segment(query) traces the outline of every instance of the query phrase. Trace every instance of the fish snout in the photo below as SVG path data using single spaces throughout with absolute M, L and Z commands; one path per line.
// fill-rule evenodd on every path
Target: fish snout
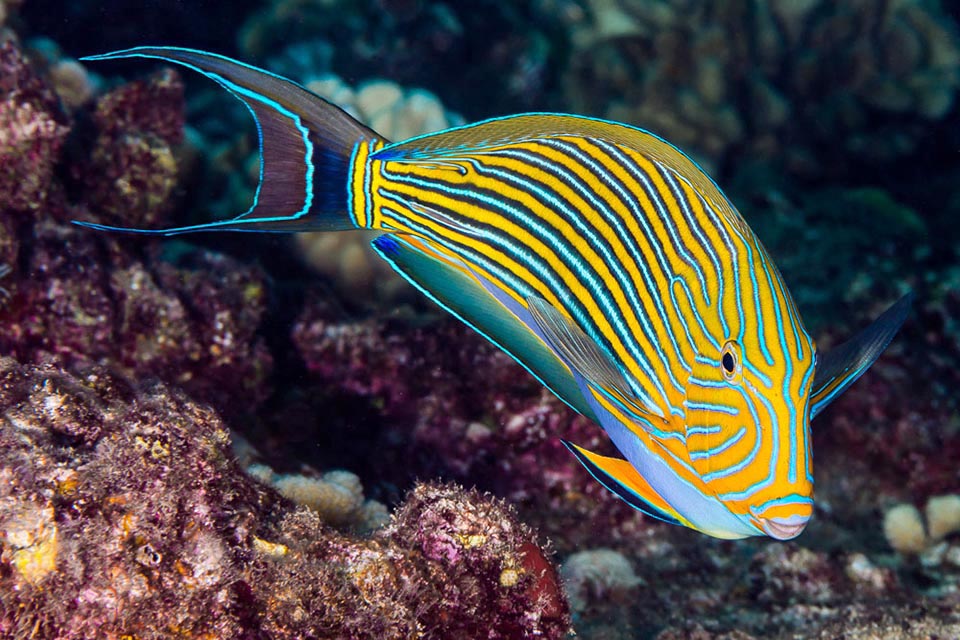
M 810 515 L 793 515 L 785 517 L 772 517 L 764 518 L 760 517 L 756 518 L 757 522 L 762 530 L 769 536 L 778 540 L 789 540 L 796 537 L 803 531 L 810 519 Z

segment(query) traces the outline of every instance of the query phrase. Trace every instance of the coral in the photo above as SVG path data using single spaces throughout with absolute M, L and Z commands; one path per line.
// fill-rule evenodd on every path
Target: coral
M 134 386 L 98 367 L 75 377 L 48 367 L 23 366 L 7 358 L 0 362 L 0 409 L 7 418 L 0 425 L 0 594 L 0 635 L 71 638 L 131 634 L 144 639 L 172 636 L 247 637 L 429 638 L 474 637 L 482 629 L 486 638 L 564 637 L 569 624 L 555 569 L 532 534 L 502 503 L 452 486 L 424 485 L 413 492 L 390 525 L 373 539 L 359 540 L 335 533 L 305 507 L 294 505 L 245 475 L 230 455 L 229 434 L 215 413 L 160 385 Z
M 482 0 L 469 6 L 432 1 L 416 2 L 381 2 L 377 0 L 306 3 L 299 0 L 272 0 L 260 11 L 249 17 L 240 34 L 240 47 L 246 57 L 257 61 L 269 57 L 269 66 L 285 76 L 301 77 L 306 70 L 315 73 L 330 71 L 349 78 L 386 77 L 403 85 L 426 86 L 439 93 L 445 101 L 461 111 L 473 110 L 472 119 L 533 108 L 542 103 L 558 66 L 550 62 L 563 56 L 567 21 L 583 13 L 577 6 L 559 10 L 548 2 L 533 3 L 529 8 L 510 3 Z
M 928 268 L 933 230 L 929 217 L 893 197 L 889 191 L 881 188 L 803 188 L 785 183 L 784 177 L 757 163 L 744 163 L 735 173 L 730 183 L 731 197 L 743 204 L 740 209 L 752 228 L 772 254 L 803 314 L 807 327 L 818 339 L 822 324 L 841 322 L 859 309 L 877 304 L 878 299 L 893 301 L 905 292 L 904 273 L 912 273 Z
M 258 405 L 270 393 L 265 384 L 273 360 L 256 331 L 266 308 L 266 292 L 263 272 L 222 256 L 203 252 L 186 254 L 179 266 L 159 260 L 147 262 L 132 255 L 119 238 L 53 222 L 35 224 L 29 248 L 22 257 L 30 277 L 16 281 L 16 294 L 0 319 L 0 350 L 25 362 L 53 362 L 69 369 L 102 362 L 138 378 L 156 376 L 179 384 L 195 396 L 214 403 L 229 415 L 243 414 Z M 83 210 L 61 213 L 63 217 L 85 218 Z
M 172 194 L 179 178 L 175 149 L 183 140 L 184 108 L 183 86 L 178 73 L 166 68 L 146 79 L 125 84 L 98 99 L 93 116 L 97 137 L 88 162 L 74 164 L 77 179 L 84 185 L 86 199 L 97 217 L 116 225 L 147 228 L 160 225 L 174 204 Z
M 49 71 L 50 80 L 57 94 L 66 107 L 72 109 L 77 109 L 88 103 L 93 96 L 96 88 L 85 67 L 75 60 L 59 60 Z
M 632 592 L 642 581 L 635 574 L 628 558 L 613 549 L 598 548 L 580 551 L 569 556 L 562 564 L 561 573 L 572 611 L 576 613 L 583 613 L 591 602 L 611 600 L 622 605 L 628 603 Z
M 0 43 L 0 209 L 23 211 L 35 211 L 43 207 L 50 189 L 54 168 L 69 130 L 69 123 L 65 115 L 60 111 L 57 98 L 50 87 L 33 72 L 26 58 L 13 42 Z
M 901 553 L 919 553 L 927 547 L 927 537 L 922 518 L 920 513 L 913 505 L 901 504 L 889 509 L 884 516 L 883 527 L 884 533 L 890 546 Z
M 845 566 L 845 575 L 850 581 L 865 592 L 870 591 L 878 593 L 883 593 L 891 590 L 897 586 L 895 575 L 890 568 L 877 566 L 863 553 L 852 553 L 847 559 Z
M 43 37 L 35 37 L 24 41 L 23 46 L 38 73 L 47 80 L 59 99 L 62 107 L 72 115 L 86 107 L 100 87 L 99 81 L 78 61 L 64 54 L 61 48 L 51 39 Z
M 320 469 L 346 464 L 378 482 L 406 486 L 416 477 L 450 477 L 474 483 L 523 506 L 524 518 L 564 545 L 562 550 L 588 545 L 594 546 L 646 527 L 664 527 L 628 507 L 596 483 L 559 441 L 564 437 L 590 449 L 611 454 L 614 450 L 599 426 L 571 411 L 509 357 L 449 316 L 432 324 L 411 327 L 399 320 L 334 321 L 323 305 L 315 301 L 306 307 L 293 330 L 292 339 L 309 372 L 315 389 L 306 394 L 313 402 L 295 412 L 328 417 L 309 436 L 323 447 L 350 441 L 351 457 L 325 458 L 321 454 L 309 463 Z M 270 423 L 270 437 L 283 439 L 289 420 L 281 411 Z M 306 435 L 301 431 L 287 436 L 297 442 Z
M 842 576 L 825 555 L 806 548 L 787 545 L 770 545 L 754 556 L 751 565 L 754 596 L 758 601 L 785 604 L 797 601 L 821 604 L 837 601 L 842 585 Z
M 58 530 L 52 506 L 41 506 L 32 502 L 19 502 L 8 496 L 0 509 L 0 546 L 4 550 L 0 555 L 0 562 L 7 562 L 16 572 L 18 581 L 26 585 L 38 585 L 51 571 L 56 570 L 58 546 L 57 537 Z
M 960 494 L 930 497 L 925 509 L 927 528 L 931 539 L 938 540 L 952 533 L 960 531 Z
M 794 171 L 817 173 L 825 168 L 842 169 L 847 157 L 870 162 L 894 158 L 915 149 L 929 122 L 943 117 L 952 106 L 960 83 L 960 48 L 955 27 L 934 2 L 909 0 L 881 5 L 867 1 L 839 4 L 823 0 L 766 3 L 742 0 L 721 5 L 704 1 L 590 0 L 590 17 L 572 35 L 576 47 L 566 74 L 566 97 L 575 110 L 644 126 L 705 159 L 721 161 L 733 150 L 781 160 Z
M 390 517 L 385 505 L 373 500 L 364 500 L 362 483 L 356 475 L 346 470 L 329 471 L 319 477 L 303 474 L 277 474 L 269 467 L 263 464 L 255 464 L 247 468 L 247 472 L 256 479 L 274 488 L 286 498 L 310 508 L 318 514 L 324 522 L 337 527 L 355 530 L 362 533 L 368 533 L 386 524 Z
M 466 637 L 511 638 L 545 635 L 560 637 L 566 633 L 569 625 L 567 606 L 556 570 L 536 541 L 532 530 L 510 518 L 503 518 L 504 504 L 471 492 L 465 497 L 447 487 L 427 484 L 419 486 L 410 495 L 381 536 L 398 544 L 409 545 L 428 560 L 445 568 L 446 578 L 438 583 L 443 590 L 437 593 L 428 615 L 441 624 L 428 627 L 438 637 Z
M 62 173 L 82 176 L 82 185 L 62 184 L 52 170 L 71 121 L 59 111 L 59 98 L 13 44 L 1 47 L 0 114 L 12 104 L 16 114 L 46 114 L 33 124 L 53 123 L 54 139 L 18 138 L 25 129 L 0 126 L 0 261 L 12 270 L 3 287 L 14 292 L 1 316 L 3 352 L 27 362 L 54 362 L 67 368 L 99 362 L 136 376 L 157 376 L 177 383 L 228 412 L 243 413 L 260 403 L 270 392 L 264 384 L 273 363 L 263 341 L 254 336 L 267 305 L 264 272 L 209 253 L 181 251 L 179 266 L 161 258 L 137 256 L 138 246 L 116 238 L 65 225 L 68 220 L 98 218 L 90 213 L 109 201 L 123 210 L 119 220 L 137 225 L 137 216 L 158 215 L 171 205 L 168 195 L 150 190 L 156 167 L 152 154 L 141 157 L 125 155 L 131 142 L 149 144 L 172 162 L 171 149 L 181 142 L 183 127 L 182 89 L 176 77 L 164 72 L 146 81 L 120 86 L 98 101 L 91 118 L 94 152 L 84 131 L 77 131 L 75 150 L 61 159 L 70 165 Z M 128 163 L 94 169 L 90 156 Z M 124 183 L 131 196 L 115 198 Z M 81 201 L 75 205 L 66 204 L 67 192 Z M 114 167 L 123 173 L 118 182 L 109 175 Z M 144 182 L 130 181 L 134 175 L 146 176 Z M 20 216 L 21 211 L 36 212 L 33 216 Z M 29 149 L 16 146 L 27 140 Z
M 890 546 L 898 552 L 906 554 L 920 554 L 950 534 L 960 531 L 960 495 L 931 496 L 925 508 L 926 526 L 919 510 L 911 504 L 898 504 L 889 509 L 884 516 L 884 533 Z
M 432 92 L 422 89 L 405 89 L 394 82 L 386 80 L 368 80 L 352 88 L 336 75 L 325 74 L 318 76 L 308 76 L 304 83 L 308 89 L 338 106 L 391 141 L 399 141 L 465 123 L 463 117 L 447 111 L 439 100 Z

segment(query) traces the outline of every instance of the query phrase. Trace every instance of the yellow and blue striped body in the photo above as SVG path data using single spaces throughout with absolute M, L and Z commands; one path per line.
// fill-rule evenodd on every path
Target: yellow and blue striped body
M 648 132 L 621 124 L 560 114 L 527 114 L 492 120 L 392 144 L 294 83 L 223 57 L 190 50 L 157 47 L 134 49 L 97 58 L 150 57 L 180 63 L 202 72 L 242 99 L 256 119 L 261 139 L 262 179 L 251 211 L 231 221 L 157 231 L 166 234 L 215 229 L 269 231 L 362 228 L 380 231 L 373 247 L 415 286 L 506 351 L 572 407 L 599 422 L 626 459 L 603 457 L 566 442 L 585 467 L 612 492 L 651 516 L 728 539 L 763 534 L 784 540 L 799 535 L 814 511 L 810 419 L 862 374 L 888 343 L 908 312 L 908 296 L 836 352 L 819 357 L 783 280 L 763 246 L 716 184 L 681 151 Z
M 749 520 L 758 506 L 804 523 L 811 513 L 812 483 L 807 407 L 815 349 L 779 276 L 762 246 L 721 192 L 689 159 L 653 135 L 620 125 L 570 116 L 532 114 L 470 126 L 469 136 L 492 141 L 467 153 L 457 146 L 431 150 L 427 161 L 418 153 L 362 151 L 356 155 L 351 182 L 354 218 L 364 226 L 424 240 L 459 258 L 467 275 L 479 275 L 521 305 L 534 294 L 562 311 L 608 352 L 628 376 L 643 406 L 651 409 L 644 425 L 595 390 L 593 400 L 609 411 L 647 448 L 656 452 L 680 479 L 725 503 L 733 512 Z M 725 381 L 720 373 L 720 351 L 730 340 L 740 344 L 743 355 L 737 382 Z

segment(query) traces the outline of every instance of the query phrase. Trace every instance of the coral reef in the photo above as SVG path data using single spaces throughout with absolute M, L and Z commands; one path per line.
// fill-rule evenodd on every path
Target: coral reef
M 837 3 L 569 0 L 481 3 L 468 12 L 454 2 L 276 0 L 244 17 L 245 0 L 230 10 L 246 21 L 240 58 L 289 74 L 394 138 L 457 123 L 443 103 L 476 117 L 529 109 L 580 110 L 635 120 L 728 172 L 718 176 L 775 258 L 823 351 L 843 341 L 908 287 L 918 293 L 914 316 L 878 365 L 813 423 L 817 500 L 815 519 L 792 543 L 716 540 L 644 518 L 594 482 L 558 441 L 562 437 L 605 454 L 614 451 L 597 425 L 575 415 L 506 356 L 451 318 L 372 307 L 361 320 L 346 313 L 341 298 L 395 300 L 407 295 L 362 252 L 367 238 L 329 235 L 310 241 L 322 277 L 314 278 L 273 239 L 212 235 L 183 242 L 138 240 L 69 227 L 71 218 L 152 227 L 239 213 L 247 207 L 258 174 L 249 114 L 220 88 L 182 93 L 179 77 L 166 69 L 135 83 L 106 84 L 71 57 L 142 42 L 143 7 L 134 22 L 84 29 L 102 14 L 70 2 L 70 33 L 37 39 L 39 4 L 5 1 L 0 14 L 28 39 L 0 30 L 0 354 L 0 423 L 0 637 L 77 637 L 565 637 L 572 621 L 582 639 L 960 637 L 960 547 L 956 531 L 960 482 L 960 287 L 957 173 L 957 43 L 954 7 L 925 0 Z M 190 5 L 157 17 L 158 33 L 175 18 L 181 43 L 229 53 L 237 33 L 218 5 Z M 227 425 L 242 431 L 261 454 L 233 454 Z M 475 485 L 420 484 L 418 478 Z M 565 95 L 551 93 L 563 73 Z
M 0 350 L 25 362 L 49 362 L 72 368 L 98 363 L 107 364 L 140 379 L 156 376 L 177 383 L 196 397 L 214 403 L 229 415 L 243 415 L 264 400 L 270 391 L 264 384 L 273 364 L 262 338 L 254 337 L 267 303 L 263 272 L 222 256 L 201 252 L 187 255 L 181 265 L 138 258 L 115 237 L 100 235 L 54 222 L 36 223 L 32 240 L 21 259 L 31 277 L 17 280 L 15 293 L 0 320 Z M 82 210 L 72 210 L 72 216 L 86 217 Z
M 2 208 L 16 211 L 35 211 L 43 207 L 48 195 L 55 165 L 70 128 L 69 120 L 60 108 L 57 97 L 49 85 L 34 73 L 20 49 L 11 42 L 0 43 L 0 188 Z
M 49 366 L 23 366 L 8 358 L 0 363 L 0 472 L 0 636 L 72 638 L 131 635 L 146 639 L 173 635 L 223 637 L 451 638 L 458 637 L 564 637 L 570 623 L 556 570 L 533 534 L 502 502 L 451 486 L 421 485 L 413 491 L 392 522 L 372 539 L 349 538 L 327 528 L 307 507 L 295 506 L 243 473 L 230 454 L 229 433 L 214 412 L 161 385 L 136 386 L 97 367 L 73 377 Z
M 148 78 L 124 84 L 98 99 L 92 116 L 97 136 L 88 160 L 74 165 L 78 181 L 83 185 L 85 198 L 98 217 L 115 225 L 148 228 L 158 226 L 176 203 L 172 195 L 177 184 L 178 166 L 175 156 L 175 147 L 183 142 L 184 121 L 183 86 L 178 74 L 170 69 L 164 69 Z
M 839 4 L 823 0 L 766 3 L 744 0 L 720 5 L 704 1 L 590 0 L 590 16 L 572 35 L 576 48 L 565 76 L 566 96 L 574 110 L 644 126 L 711 162 L 723 161 L 731 151 L 778 159 L 793 171 L 814 174 L 826 169 L 842 169 L 849 158 L 869 162 L 892 159 L 915 149 L 930 121 L 940 119 L 951 109 L 960 83 L 960 46 L 955 25 L 944 17 L 938 3 L 916 0 L 888 3 L 864 1 Z
M 325 417 L 310 438 L 321 444 L 361 439 L 365 444 L 347 461 L 383 483 L 406 486 L 416 477 L 449 477 L 475 483 L 522 506 L 523 517 L 562 545 L 561 552 L 594 545 L 638 529 L 664 527 L 645 519 L 593 481 L 559 441 L 565 437 L 592 450 L 614 452 L 602 430 L 587 419 L 576 415 L 507 356 L 451 317 L 417 329 L 400 320 L 335 321 L 324 305 L 315 302 L 306 308 L 293 328 L 293 343 L 305 363 L 316 391 L 307 394 L 314 402 L 299 411 Z M 288 421 L 281 412 L 268 429 L 271 438 L 300 440 L 302 433 L 283 436 Z M 343 462 L 322 457 L 311 463 L 324 469 Z M 602 536 L 596 533 L 601 524 L 608 529 Z M 357 425 L 370 425 L 360 432 Z M 280 449 L 274 455 L 286 457 Z
M 822 328 L 827 325 L 837 326 L 882 301 L 894 301 L 910 287 L 903 281 L 913 274 L 929 271 L 932 277 L 943 268 L 933 257 L 950 243 L 948 236 L 934 237 L 929 219 L 880 188 L 802 188 L 784 182 L 786 178 L 757 163 L 744 163 L 733 175 L 729 191 L 753 229 L 772 254 L 802 312 L 808 328 L 819 341 Z
M 7 283 L 13 294 L 0 317 L 0 350 L 26 363 L 55 363 L 67 368 L 101 363 L 140 379 L 154 376 L 177 383 L 231 415 L 242 414 L 257 406 L 270 392 L 264 383 L 273 363 L 262 339 L 255 336 L 266 306 L 265 275 L 261 270 L 209 252 L 185 251 L 171 261 L 137 254 L 139 245 L 72 227 L 68 219 L 112 219 L 134 225 L 160 216 L 170 208 L 170 175 L 176 176 L 177 163 L 170 149 L 182 136 L 182 97 L 178 80 L 168 73 L 115 89 L 97 102 L 92 119 L 98 132 L 90 156 L 80 151 L 70 170 L 82 178 L 77 191 L 81 200 L 76 206 L 65 201 L 68 188 L 52 172 L 71 122 L 64 118 L 60 124 L 56 96 L 11 43 L 0 49 L 4 72 L 0 84 L 15 113 L 33 113 L 38 119 L 26 128 L 14 126 L 0 129 L 0 261 L 13 269 Z M 50 123 L 55 138 L 20 135 L 41 131 Z M 158 157 L 170 171 L 156 174 Z M 23 216 L 25 210 L 39 214 L 36 221 Z

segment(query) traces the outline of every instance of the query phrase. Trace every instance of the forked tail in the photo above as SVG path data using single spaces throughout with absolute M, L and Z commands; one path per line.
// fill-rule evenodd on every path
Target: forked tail
M 211 230 L 285 232 L 352 229 L 357 227 L 349 211 L 348 188 L 353 154 L 364 141 L 384 141 L 381 137 L 338 108 L 293 82 L 271 73 L 216 54 L 176 47 L 139 47 L 82 59 L 87 61 L 110 60 L 136 57 L 153 58 L 179 64 L 194 70 L 215 81 L 245 104 L 256 121 L 261 162 L 259 183 L 250 209 L 233 219 L 183 227 L 155 230 L 114 227 L 89 222 L 75 221 L 78 225 L 95 229 L 165 235 Z

